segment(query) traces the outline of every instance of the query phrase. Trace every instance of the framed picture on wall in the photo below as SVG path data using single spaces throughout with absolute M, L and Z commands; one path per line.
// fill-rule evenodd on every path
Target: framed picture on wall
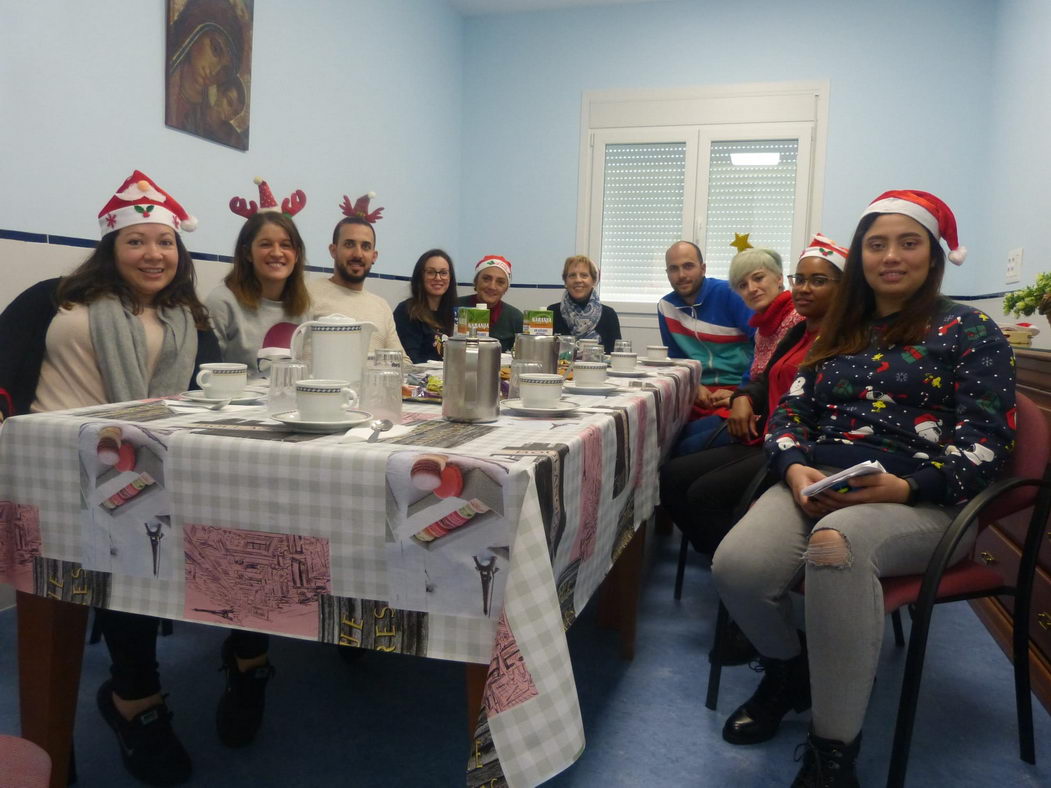
M 166 75 L 165 125 L 240 150 L 248 150 L 250 106 L 252 33 L 254 0 L 167 0 L 166 33 Z

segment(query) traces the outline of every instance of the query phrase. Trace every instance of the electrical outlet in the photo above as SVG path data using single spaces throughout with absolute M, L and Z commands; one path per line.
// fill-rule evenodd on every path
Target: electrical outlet
M 1019 248 L 1010 251 L 1008 254 L 1007 263 L 1005 274 L 1005 283 L 1016 283 L 1020 281 L 1023 258 L 1023 249 Z

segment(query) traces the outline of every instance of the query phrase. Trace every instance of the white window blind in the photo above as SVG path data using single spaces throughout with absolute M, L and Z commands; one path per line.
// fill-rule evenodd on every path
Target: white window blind
M 708 275 L 723 279 L 727 277 L 730 260 L 739 251 L 730 245 L 736 234 L 749 233 L 752 246 L 774 249 L 781 254 L 786 267 L 791 273 L 793 230 L 796 212 L 798 139 L 771 139 L 767 140 L 747 140 L 713 141 L 710 145 L 705 254 Z
M 683 207 L 686 172 L 686 144 L 682 142 L 663 143 L 636 143 L 607 145 L 605 151 L 601 227 L 602 296 L 603 300 L 654 302 L 666 293 L 670 287 L 664 271 L 664 254 L 668 246 L 683 236 Z

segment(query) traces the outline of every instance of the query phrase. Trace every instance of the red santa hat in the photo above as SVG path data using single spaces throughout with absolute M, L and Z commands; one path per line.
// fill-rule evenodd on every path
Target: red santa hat
M 141 171 L 135 170 L 123 183 L 98 214 L 99 225 L 103 236 L 131 225 L 143 223 L 157 223 L 171 225 L 176 231 L 183 230 L 191 232 L 197 228 L 197 220 L 188 214 L 178 202 Z
M 352 204 L 348 196 L 344 194 L 344 199 L 340 207 L 345 216 L 350 217 L 359 217 L 364 219 L 370 224 L 375 224 L 375 222 L 382 218 L 382 212 L 384 208 L 380 207 L 370 212 L 370 200 L 375 199 L 377 195 L 371 191 L 366 194 L 361 196 Z
M 283 200 L 279 207 L 267 182 L 258 176 L 252 180 L 258 187 L 260 200 L 258 204 L 254 201 L 247 201 L 241 197 L 232 197 L 229 203 L 230 210 L 235 214 L 248 218 L 261 211 L 271 211 L 283 213 L 290 218 L 297 214 L 306 205 L 306 196 L 302 190 L 296 190 Z
M 840 246 L 822 234 L 816 233 L 800 255 L 799 260 L 809 257 L 817 257 L 825 260 L 841 271 L 844 270 L 848 250 Z
M 933 194 L 917 190 L 891 190 L 880 195 L 868 206 L 862 217 L 872 214 L 898 213 L 910 217 L 925 227 L 936 238 L 943 239 L 950 250 L 948 256 L 949 260 L 958 266 L 966 259 L 967 249 L 958 243 L 956 220 L 949 206 Z
M 497 267 L 505 273 L 509 283 L 511 280 L 511 262 L 502 256 L 492 255 L 487 255 L 477 262 L 475 268 L 475 279 L 482 270 L 491 267 Z

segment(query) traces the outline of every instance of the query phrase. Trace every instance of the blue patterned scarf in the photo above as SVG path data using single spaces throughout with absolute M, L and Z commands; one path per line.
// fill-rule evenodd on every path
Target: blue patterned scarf
M 576 301 L 569 295 L 568 291 L 564 291 L 560 307 L 561 315 L 568 325 L 574 337 L 578 339 L 600 339 L 595 329 L 602 313 L 602 306 L 594 289 L 593 288 L 587 301 L 582 305 Z

